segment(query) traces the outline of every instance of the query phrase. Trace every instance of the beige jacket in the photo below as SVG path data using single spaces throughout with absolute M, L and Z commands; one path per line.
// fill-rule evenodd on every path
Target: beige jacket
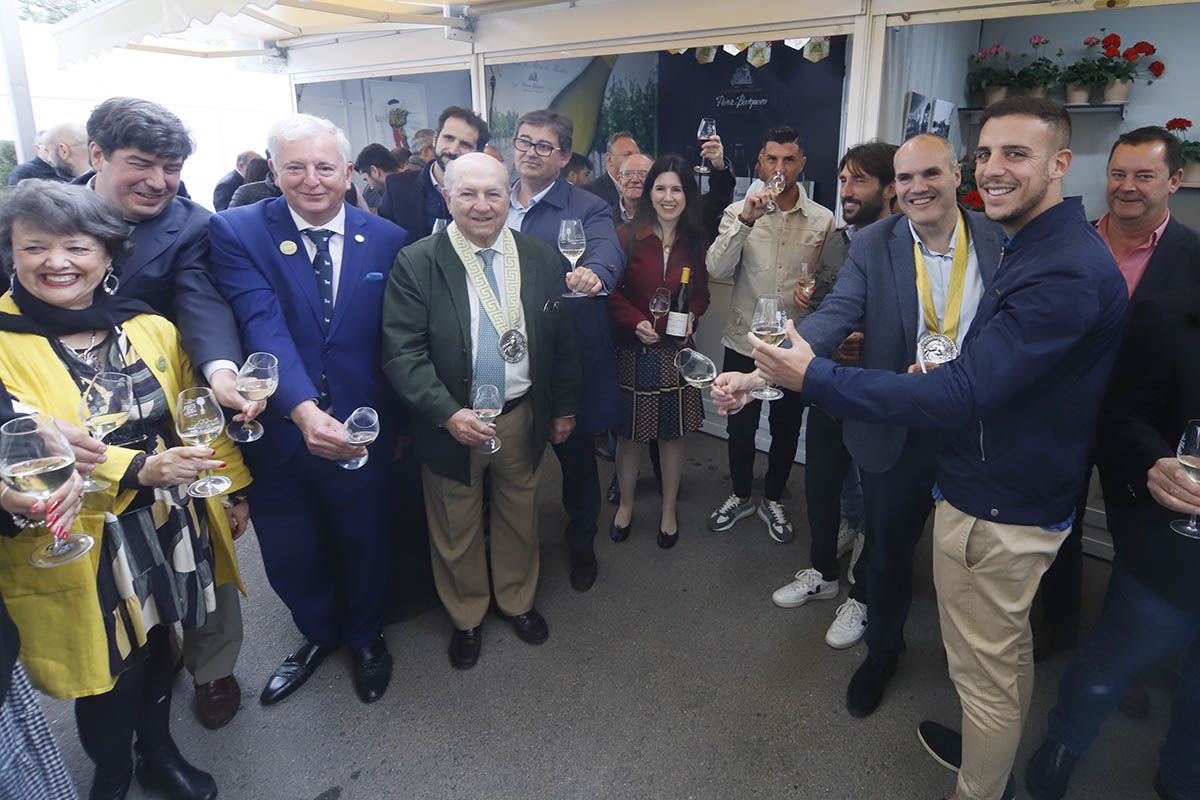
M 717 237 L 707 252 L 706 264 L 710 279 L 733 279 L 734 283 L 730 313 L 724 335 L 725 345 L 748 357 L 752 351 L 746 338 L 758 295 L 775 293 L 782 295 L 790 318 L 796 319 L 800 313 L 792 298 L 797 284 L 799 263 L 807 262 L 816 270 L 826 238 L 834 231 L 834 216 L 832 212 L 809 199 L 801 188 L 798 202 L 792 210 L 761 216 L 751 228 L 738 220 L 744 201 L 736 202 L 725 208 Z

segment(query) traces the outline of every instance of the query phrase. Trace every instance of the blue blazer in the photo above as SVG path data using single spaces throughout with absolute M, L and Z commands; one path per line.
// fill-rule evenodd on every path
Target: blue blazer
M 605 291 L 610 292 L 616 287 L 626 266 L 626 259 L 617 237 L 611 209 L 603 199 L 559 177 L 545 196 L 528 211 L 520 232 L 544 241 L 557 251 L 559 226 L 562 219 L 581 219 L 585 230 L 588 246 L 578 264 L 592 269 L 603 282 Z M 570 314 L 575 328 L 583 377 L 580 406 L 575 429 L 582 433 L 598 433 L 616 427 L 622 414 L 607 296 L 590 298 L 562 299 L 561 308 Z M 564 276 L 570 269 L 570 261 L 559 255 Z
M 266 433 L 261 440 L 243 448 L 254 470 L 277 466 L 305 446 L 298 428 L 284 417 L 298 404 L 317 397 L 322 374 L 326 376 L 332 404 L 330 414 L 341 421 L 359 406 L 371 406 L 380 412 L 382 432 L 373 448 L 390 448 L 395 434 L 397 402 L 381 369 L 382 308 L 386 277 L 399 250 L 410 240 L 405 230 L 347 204 L 344 252 L 333 317 L 326 331 L 312 264 L 283 197 L 227 210 L 211 218 L 212 268 L 218 286 L 233 308 L 247 352 L 272 352 L 280 361 L 280 383 L 262 417 Z M 287 241 L 295 245 L 294 252 L 286 256 L 280 248 Z
M 903 373 L 915 360 L 919 303 L 917 296 L 912 234 L 906 216 L 894 215 L 854 233 L 847 258 L 831 293 L 822 302 L 818 310 L 804 319 L 797 330 L 817 355 L 832 358 L 843 339 L 852 331 L 864 332 L 861 367 Z M 846 419 L 843 429 L 844 443 L 860 467 L 876 474 L 895 465 L 906 442 L 907 428 L 899 425 Z M 1003 228 L 981 213 L 967 211 L 966 216 L 985 291 L 990 287 L 1000 260 L 1004 235 Z

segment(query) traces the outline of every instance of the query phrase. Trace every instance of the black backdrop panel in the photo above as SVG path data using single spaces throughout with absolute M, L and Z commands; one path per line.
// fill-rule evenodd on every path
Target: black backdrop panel
M 660 153 L 681 153 L 694 162 L 697 157 L 696 130 L 701 117 L 714 117 L 726 151 L 740 176 L 746 176 L 761 147 L 764 133 L 771 125 L 788 124 L 800 131 L 808 157 L 805 178 L 816 182 L 815 200 L 831 210 L 836 199 L 836 165 L 841 155 L 838 151 L 845 68 L 845 36 L 831 37 L 828 57 L 815 64 L 804 59 L 802 53 L 777 42 L 773 45 L 771 61 L 760 69 L 748 65 L 745 51 L 735 57 L 719 49 L 713 64 L 697 64 L 694 49 L 680 55 L 659 53 L 659 87 L 658 140 Z

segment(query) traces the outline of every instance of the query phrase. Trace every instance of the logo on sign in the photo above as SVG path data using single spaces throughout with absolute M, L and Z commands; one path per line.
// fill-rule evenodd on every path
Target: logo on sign
M 735 87 L 750 86 L 754 83 L 749 65 L 742 65 L 735 69 L 730 80 L 730 85 Z

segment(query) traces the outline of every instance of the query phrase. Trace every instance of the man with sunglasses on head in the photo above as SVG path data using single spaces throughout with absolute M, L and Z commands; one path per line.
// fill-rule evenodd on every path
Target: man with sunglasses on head
M 593 436 L 616 427 L 620 405 L 610 320 L 605 296 L 615 287 L 624 269 L 626 260 L 617 240 L 612 209 L 598 196 L 568 183 L 561 173 L 572 154 L 573 120 L 551 109 L 528 112 L 518 119 L 513 144 L 518 181 L 512 186 L 507 226 L 557 247 L 560 222 L 570 219 L 580 220 L 587 239 L 586 249 L 574 271 L 563 257 L 564 290 L 574 290 L 587 296 L 558 301 L 559 312 L 571 315 L 577 337 L 583 378 L 579 412 L 570 438 L 553 446 L 563 471 L 562 500 L 569 519 L 565 534 L 570 552 L 570 583 L 578 591 L 587 591 L 594 583 L 598 568 L 593 545 L 602 502 Z

